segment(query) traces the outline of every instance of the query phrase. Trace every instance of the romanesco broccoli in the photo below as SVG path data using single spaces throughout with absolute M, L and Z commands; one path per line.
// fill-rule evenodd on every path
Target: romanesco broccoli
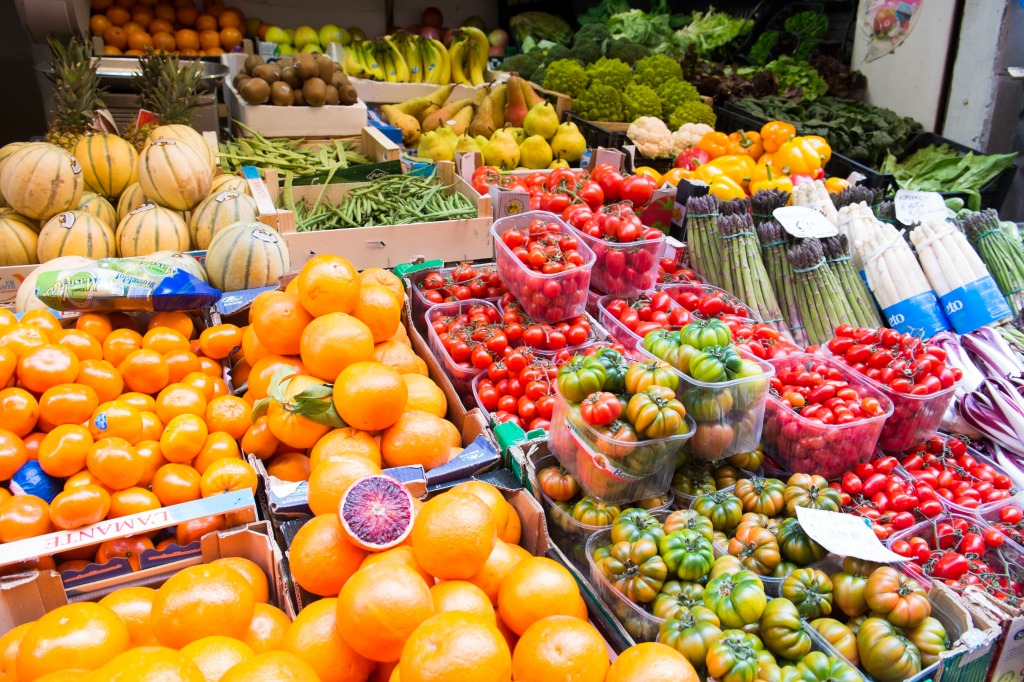
M 663 84 L 683 79 L 682 69 L 679 63 L 667 55 L 657 54 L 639 60 L 636 64 L 635 82 L 648 86 L 656 90 Z
M 621 122 L 624 118 L 620 91 L 612 86 L 598 84 L 587 88 L 579 97 L 573 96 L 573 111 L 585 120 L 594 121 Z
M 605 49 L 605 56 L 611 59 L 619 59 L 629 64 L 633 64 L 646 56 L 650 55 L 650 50 L 645 46 L 633 42 L 625 38 L 616 38 L 609 41 Z
M 688 101 L 676 107 L 668 116 L 668 124 L 670 128 L 676 129 L 687 123 L 703 123 L 708 125 L 714 127 L 717 119 L 716 115 L 711 107 L 699 101 Z
M 639 84 L 634 82 L 627 87 L 622 98 L 625 118 L 628 122 L 644 116 L 659 117 L 663 114 L 661 100 L 654 89 L 646 85 Z
M 544 88 L 565 94 L 575 99 L 587 88 L 588 77 L 584 67 L 574 59 L 564 59 L 555 61 L 548 65 L 542 84 Z
M 620 60 L 603 57 L 596 62 L 585 68 L 592 87 L 595 84 L 609 85 L 617 89 L 622 93 L 632 80 L 633 74 L 631 66 Z
M 691 84 L 684 80 L 674 80 L 672 81 L 664 82 L 655 88 L 662 102 L 663 110 L 663 118 L 667 119 L 676 108 L 687 102 L 693 101 L 700 102 L 700 96 L 696 88 Z

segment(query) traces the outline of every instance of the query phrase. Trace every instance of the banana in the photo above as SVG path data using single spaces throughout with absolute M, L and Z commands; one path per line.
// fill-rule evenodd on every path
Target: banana
M 369 76 L 367 69 L 360 63 L 357 57 L 356 44 L 351 44 L 345 51 L 345 55 L 343 63 L 343 68 L 346 74 L 351 77 L 356 77 L 365 78 Z
M 485 84 L 484 70 L 486 66 L 486 60 L 481 61 L 475 49 L 474 50 L 471 42 L 466 48 L 467 59 L 469 71 L 469 77 L 473 86 L 479 86 Z
M 367 40 L 361 42 L 359 46 L 359 53 L 362 58 L 361 60 L 369 73 L 371 78 L 375 80 L 382 81 L 386 81 L 386 75 L 383 67 L 376 54 L 374 47 L 373 41 Z
M 446 46 L 440 40 L 434 39 L 430 39 L 439 57 L 439 65 L 442 70 L 438 77 L 437 84 L 446 85 L 452 82 L 451 77 L 451 62 L 449 52 Z
M 465 73 L 465 64 L 467 43 L 463 40 L 453 41 L 449 51 L 452 73 L 452 81 L 458 84 L 468 85 L 473 85 Z
M 442 70 L 441 57 L 431 40 L 425 38 L 419 37 L 416 44 L 416 48 L 419 52 L 423 68 L 423 81 L 432 84 L 441 84 L 439 79 Z
M 410 82 L 415 83 L 420 83 L 424 82 L 424 63 L 419 48 L 418 41 L 413 37 L 406 34 L 402 41 L 402 53 L 410 72 Z
M 395 71 L 396 82 L 400 82 L 404 83 L 411 82 L 411 74 L 407 63 L 401 51 L 394 40 L 389 36 L 384 37 L 384 46 L 389 52 Z
M 489 55 L 489 42 L 487 36 L 479 29 L 475 27 L 470 26 L 459 29 L 471 39 L 476 57 L 476 62 L 481 65 L 481 71 L 485 70 Z

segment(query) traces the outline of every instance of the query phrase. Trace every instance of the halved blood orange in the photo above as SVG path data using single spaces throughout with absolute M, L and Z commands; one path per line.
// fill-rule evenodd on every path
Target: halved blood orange
M 397 480 L 385 475 L 371 475 L 356 480 L 340 499 L 339 516 L 343 527 L 348 537 L 354 545 L 369 551 L 381 551 L 400 545 L 410 534 L 414 518 L 414 501 L 408 490 Z

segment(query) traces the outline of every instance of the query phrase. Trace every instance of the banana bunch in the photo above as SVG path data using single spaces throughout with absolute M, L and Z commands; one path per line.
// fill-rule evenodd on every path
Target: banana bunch
M 345 72 L 350 76 L 388 82 L 403 82 L 445 85 L 450 83 L 476 86 L 484 84 L 489 48 L 487 37 L 480 29 L 465 26 L 455 32 L 450 51 L 441 41 L 401 31 L 377 40 L 354 41 L 346 50 L 343 65 Z
M 464 27 L 459 29 L 453 34 L 450 52 L 451 72 L 453 82 L 464 85 L 477 86 L 485 83 L 484 73 L 487 66 L 489 51 L 489 43 L 485 34 L 480 30 L 474 27 Z

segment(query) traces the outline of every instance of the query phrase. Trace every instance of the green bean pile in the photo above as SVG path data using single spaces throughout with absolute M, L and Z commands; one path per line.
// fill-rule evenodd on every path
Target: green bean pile
M 332 175 L 339 170 L 354 165 L 371 163 L 369 158 L 353 150 L 353 143 L 349 141 L 333 140 L 332 144 L 317 150 L 302 148 L 303 139 L 267 138 L 240 123 L 235 122 L 253 136 L 248 139 L 241 138 L 221 144 L 218 156 L 222 167 L 227 173 L 238 173 L 242 166 L 248 165 L 260 168 L 275 168 L 285 176 L 306 177 L 327 174 Z

